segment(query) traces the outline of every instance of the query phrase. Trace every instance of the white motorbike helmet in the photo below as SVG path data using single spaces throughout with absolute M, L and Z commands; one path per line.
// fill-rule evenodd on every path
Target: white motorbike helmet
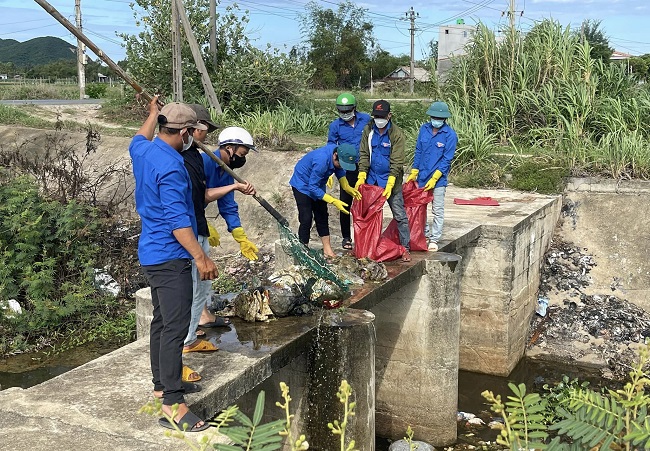
M 226 144 L 235 144 L 242 145 L 253 151 L 258 152 L 253 142 L 253 138 L 249 132 L 243 128 L 239 127 L 227 127 L 221 131 L 218 138 L 220 147 Z

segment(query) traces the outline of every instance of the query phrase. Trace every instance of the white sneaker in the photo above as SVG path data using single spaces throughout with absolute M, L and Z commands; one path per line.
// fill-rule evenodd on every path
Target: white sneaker
M 428 243 L 428 251 L 435 252 L 438 250 L 438 246 L 436 242 L 430 241 Z

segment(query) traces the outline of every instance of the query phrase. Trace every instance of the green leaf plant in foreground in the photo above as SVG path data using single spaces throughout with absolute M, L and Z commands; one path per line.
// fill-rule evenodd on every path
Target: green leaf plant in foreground
M 562 390 L 562 397 L 552 402 L 536 393 L 527 393 L 524 385 L 508 384 L 514 396 L 508 396 L 506 403 L 502 402 L 500 394 L 496 396 L 490 391 L 485 391 L 482 395 L 491 405 L 492 410 L 504 418 L 504 428 L 496 441 L 512 450 L 526 449 L 557 450 L 563 451 L 592 449 L 605 450 L 633 450 L 650 449 L 650 421 L 648 417 L 648 407 L 650 396 L 645 392 L 650 383 L 647 372 L 650 352 L 647 344 L 640 348 L 638 361 L 634 364 L 630 372 L 630 379 L 623 388 L 618 390 L 604 389 L 599 393 L 583 385 L 573 384 Z M 555 435 L 551 440 L 551 433 Z

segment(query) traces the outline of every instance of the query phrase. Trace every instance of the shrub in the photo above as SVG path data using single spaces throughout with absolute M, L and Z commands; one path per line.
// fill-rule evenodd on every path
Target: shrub
M 104 83 L 91 83 L 86 86 L 86 93 L 90 98 L 97 99 L 104 97 L 107 93 L 108 85 Z
M 92 308 L 98 297 L 93 282 L 93 265 L 99 250 L 93 243 L 100 224 L 96 209 L 75 201 L 64 203 L 43 197 L 29 177 L 21 177 L 13 179 L 4 179 L 0 184 L 0 245 L 2 260 L 0 267 L 0 299 L 16 299 L 25 313 L 11 318 L 2 318 L 3 322 L 8 321 L 16 332 L 27 334 L 37 332 L 49 327 L 57 327 L 69 319 Z

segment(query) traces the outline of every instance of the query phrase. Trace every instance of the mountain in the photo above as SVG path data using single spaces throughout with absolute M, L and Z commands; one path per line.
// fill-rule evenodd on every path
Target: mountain
M 76 49 L 76 46 L 56 37 L 47 36 L 49 37 L 40 37 L 21 42 L 11 39 L 0 39 L 0 63 L 12 62 L 18 67 L 33 66 L 43 64 L 63 59 L 68 60 L 75 60 L 77 55 L 69 50 Z

